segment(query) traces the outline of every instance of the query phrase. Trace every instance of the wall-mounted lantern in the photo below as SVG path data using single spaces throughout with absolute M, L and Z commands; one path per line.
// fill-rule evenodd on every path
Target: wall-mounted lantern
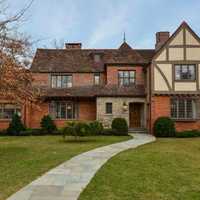
M 125 101 L 123 104 L 123 110 L 124 112 L 128 111 L 128 105 Z

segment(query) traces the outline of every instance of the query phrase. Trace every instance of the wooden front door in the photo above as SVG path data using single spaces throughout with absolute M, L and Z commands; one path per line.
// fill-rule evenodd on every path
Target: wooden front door
M 129 122 L 130 124 L 130 128 L 140 128 L 141 126 L 141 104 L 133 103 L 131 103 L 129 107 L 129 109 L 130 117 L 129 115 L 130 120 L 129 118 L 130 122 Z

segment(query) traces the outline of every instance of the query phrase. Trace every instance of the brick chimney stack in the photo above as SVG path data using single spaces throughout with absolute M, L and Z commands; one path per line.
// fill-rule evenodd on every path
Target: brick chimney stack
M 155 49 L 158 50 L 159 50 L 162 45 L 168 40 L 170 36 L 170 32 L 165 31 L 163 32 L 157 32 L 156 35 L 156 40 Z
M 65 46 L 66 49 L 81 49 L 82 47 L 82 43 L 66 43 Z

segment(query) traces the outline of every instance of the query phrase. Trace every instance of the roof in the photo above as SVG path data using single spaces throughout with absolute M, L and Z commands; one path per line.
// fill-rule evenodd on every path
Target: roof
M 188 24 L 187 22 L 183 21 L 180 25 L 175 31 L 162 45 L 157 51 L 155 51 L 153 56 L 152 59 L 155 59 L 166 46 L 168 44 L 174 39 L 179 32 L 180 31 L 185 28 L 189 30 L 190 32 L 191 33 L 192 33 L 195 38 L 200 42 L 200 38 L 199 37 L 192 29 Z
M 125 42 L 117 49 L 38 49 L 32 63 L 31 70 L 33 72 L 103 72 L 106 64 L 138 64 L 145 65 L 151 62 L 152 58 L 156 51 L 152 49 L 133 49 Z M 101 62 L 95 62 L 93 56 L 95 54 L 101 54 Z
M 119 87 L 115 85 L 108 85 L 104 86 L 88 86 L 76 87 L 61 89 L 45 89 L 44 88 L 43 95 L 41 96 L 49 98 L 58 97 L 96 97 L 115 96 L 128 96 L 133 97 L 131 96 L 138 97 L 143 97 L 146 95 L 144 86 L 142 85 L 135 85 L 127 87 Z

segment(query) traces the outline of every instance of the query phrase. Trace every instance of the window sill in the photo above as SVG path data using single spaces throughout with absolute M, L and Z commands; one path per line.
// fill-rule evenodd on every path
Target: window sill
M 8 122 L 12 121 L 12 119 L 0 119 L 0 122 Z
M 64 119 L 51 119 L 54 121 L 77 121 L 79 119 L 68 119 L 62 118 Z
M 179 122 L 194 122 L 198 120 L 200 119 L 195 118 L 197 119 L 176 119 L 172 118 L 174 121 Z
M 196 80 L 175 80 L 175 82 L 184 82 L 182 83 L 187 82 L 194 82 L 195 84 Z

